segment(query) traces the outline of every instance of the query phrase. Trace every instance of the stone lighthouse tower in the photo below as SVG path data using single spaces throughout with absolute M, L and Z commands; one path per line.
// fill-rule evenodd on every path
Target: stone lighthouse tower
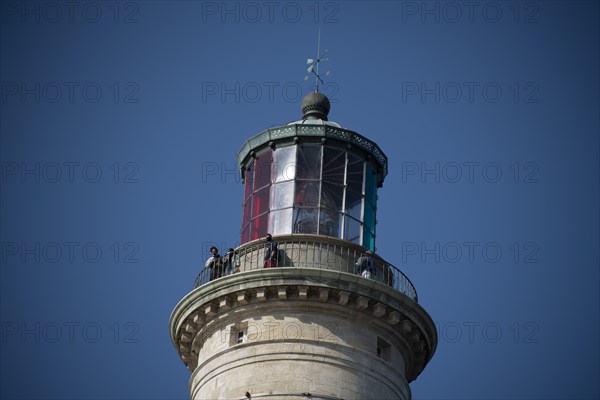
M 377 193 L 387 173 L 387 157 L 374 142 L 329 120 L 330 102 L 322 93 L 312 92 L 303 99 L 301 120 L 264 131 L 246 141 L 237 154 L 244 183 L 241 244 L 230 258 L 240 271 L 228 275 L 218 262 L 200 273 L 194 289 L 179 302 L 170 318 L 171 339 L 183 362 L 191 372 L 190 393 L 192 399 L 262 399 L 277 400 L 300 399 L 411 399 L 409 383 L 417 378 L 433 355 L 437 344 L 437 333 L 432 319 L 419 304 L 415 288 L 402 271 L 375 253 Z M 269 232 L 278 248 L 273 256 L 273 244 L 264 239 Z

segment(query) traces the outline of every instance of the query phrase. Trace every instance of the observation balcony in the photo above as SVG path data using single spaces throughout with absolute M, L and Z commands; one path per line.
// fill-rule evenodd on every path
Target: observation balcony
M 391 287 L 418 303 L 418 298 L 416 290 L 410 279 L 397 268 L 380 257 L 376 254 L 371 254 L 363 247 L 351 242 L 335 238 L 318 235 L 293 234 L 273 236 L 273 240 L 277 242 L 278 248 L 277 268 L 292 268 L 323 269 L 361 276 L 365 280 L 370 279 Z M 239 259 L 239 273 L 265 268 L 264 254 L 269 243 L 263 239 L 259 239 L 243 244 L 234 251 Z M 195 280 L 194 289 L 214 280 L 228 279 L 224 267 L 217 265 L 217 267 L 204 267 Z M 370 273 L 363 273 L 366 268 Z M 231 271 L 230 275 L 238 273 Z

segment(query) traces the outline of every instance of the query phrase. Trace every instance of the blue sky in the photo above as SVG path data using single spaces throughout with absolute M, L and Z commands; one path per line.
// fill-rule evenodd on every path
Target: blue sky
M 419 298 L 438 326 L 440 343 L 433 359 L 412 387 L 414 399 L 599 399 L 599 130 L 599 7 L 597 2 L 394 2 L 390 1 L 262 2 L 70 2 L 2 1 L 0 11 L 1 300 L 0 397 L 10 399 L 187 399 L 189 375 L 168 339 L 168 318 L 173 307 L 190 289 L 213 243 L 222 249 L 238 245 L 243 187 L 236 172 L 235 154 L 247 138 L 265 129 L 299 119 L 301 97 L 312 88 L 304 79 L 307 59 L 316 56 L 317 21 L 321 25 L 322 49 L 329 49 L 329 60 L 320 68 L 332 71 L 322 91 L 332 100 L 330 119 L 377 142 L 389 158 L 389 174 L 379 194 L 377 252 L 406 273 L 416 285 Z

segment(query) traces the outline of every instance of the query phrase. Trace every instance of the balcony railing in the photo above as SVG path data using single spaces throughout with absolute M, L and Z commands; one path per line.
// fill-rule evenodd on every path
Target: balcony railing
M 375 254 L 369 254 L 363 247 L 343 240 L 313 235 L 286 235 L 272 238 L 278 243 L 277 268 L 302 268 L 325 269 L 359 275 L 365 279 L 371 279 L 389 286 L 418 302 L 416 290 L 410 279 L 394 266 Z M 229 256 L 223 256 L 210 267 L 205 267 L 195 279 L 194 289 L 216 279 L 222 279 L 232 274 L 265 268 L 265 254 L 269 243 L 264 240 L 257 240 L 245 244 L 236 249 L 231 265 L 225 261 Z

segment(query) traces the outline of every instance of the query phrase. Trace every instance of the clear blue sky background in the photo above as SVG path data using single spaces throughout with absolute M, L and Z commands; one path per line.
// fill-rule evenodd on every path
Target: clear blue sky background
M 300 118 L 299 100 L 311 88 L 304 80 L 306 58 L 316 56 L 317 22 L 322 26 L 322 49 L 329 49 L 330 60 L 321 68 L 332 70 L 323 91 L 332 99 L 331 119 L 376 141 L 389 157 L 390 172 L 379 194 L 377 252 L 407 273 L 417 287 L 421 303 L 439 326 L 439 343 L 436 355 L 412 387 L 414 399 L 599 399 L 599 372 L 599 8 L 597 2 L 474 2 L 472 7 L 463 3 L 360 1 L 252 3 L 174 1 L 82 2 L 70 12 L 69 2 L 3 2 L 0 16 L 1 144 L 1 399 L 187 399 L 189 374 L 169 341 L 168 320 L 172 308 L 189 290 L 213 243 L 224 249 L 239 243 L 242 186 L 235 172 L 235 154 L 245 139 L 267 128 Z

